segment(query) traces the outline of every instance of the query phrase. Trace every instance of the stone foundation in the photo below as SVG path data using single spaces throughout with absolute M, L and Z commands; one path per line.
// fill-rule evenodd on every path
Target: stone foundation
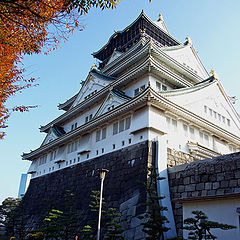
M 66 189 L 75 194 L 76 202 L 76 207 L 81 220 L 78 231 L 85 225 L 89 223 L 92 215 L 89 208 L 91 190 L 100 190 L 100 182 L 99 175 L 96 169 L 101 168 L 105 168 L 109 170 L 104 181 L 104 197 L 108 207 L 114 207 L 121 215 L 121 225 L 125 228 L 124 239 L 144 239 L 144 235 L 141 229 L 140 220 L 136 217 L 145 212 L 145 207 L 141 204 L 146 201 L 146 194 L 144 186 L 139 182 L 146 181 L 146 173 L 143 172 L 152 161 L 152 144 L 147 141 L 142 143 L 131 146 L 78 164 L 31 180 L 30 185 L 22 203 L 26 213 L 27 224 L 29 228 L 35 229 L 40 225 L 42 220 L 49 210 L 53 208 L 62 210 L 64 207 L 64 196 Z
M 174 166 L 183 164 L 192 162 L 196 160 L 194 157 L 189 154 L 184 153 L 176 150 L 174 149 L 167 148 L 167 153 L 168 167 L 172 167 Z

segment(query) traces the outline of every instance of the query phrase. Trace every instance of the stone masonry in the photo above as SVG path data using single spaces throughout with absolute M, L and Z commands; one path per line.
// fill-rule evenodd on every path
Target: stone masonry
M 176 166 L 168 169 L 169 175 L 169 180 L 171 196 L 178 233 L 179 236 L 182 236 L 182 227 L 183 223 L 182 216 L 182 206 L 181 201 L 186 200 L 190 200 L 212 198 L 223 198 L 235 196 L 240 196 L 240 152 L 232 154 L 224 155 L 210 159 L 201 160 L 197 161 L 187 164 Z
M 172 167 L 174 166 L 183 164 L 188 163 L 195 161 L 195 158 L 189 154 L 188 154 L 178 151 L 174 149 L 167 148 L 167 153 L 168 167 Z
M 89 207 L 91 190 L 100 190 L 100 179 L 96 169 L 101 168 L 105 168 L 109 170 L 104 181 L 104 197 L 108 207 L 114 207 L 121 215 L 121 225 L 125 228 L 124 239 L 144 239 L 141 223 L 137 216 L 145 212 L 145 207 L 142 203 L 146 202 L 146 191 L 141 181 L 146 181 L 146 173 L 142 170 L 146 170 L 148 165 L 152 160 L 152 143 L 147 141 L 142 143 L 131 146 L 69 167 L 31 180 L 28 190 L 23 199 L 23 206 L 26 211 L 27 226 L 33 229 L 39 226 L 49 210 L 53 208 L 58 209 L 64 209 L 64 196 L 66 189 L 75 194 L 76 202 L 76 207 L 81 220 L 77 231 L 81 230 L 84 225 L 88 224 L 92 216 Z

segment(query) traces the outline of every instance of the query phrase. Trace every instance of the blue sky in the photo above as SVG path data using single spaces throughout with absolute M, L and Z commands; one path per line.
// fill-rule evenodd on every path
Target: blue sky
M 90 54 L 101 48 L 115 31 L 121 30 L 135 20 L 143 9 L 152 20 L 157 20 L 158 14 L 162 13 L 169 32 L 182 43 L 188 34 L 203 63 L 208 71 L 215 69 L 228 95 L 240 97 L 239 89 L 240 89 L 239 75 L 240 63 L 239 59 L 240 47 L 239 41 L 240 37 L 240 0 L 234 0 L 167 0 L 163 1 L 154 0 L 149 4 L 147 0 L 120 0 L 120 4 L 115 10 L 103 11 L 92 9 L 88 15 L 81 17 L 81 21 L 86 27 L 84 31 L 74 33 L 67 43 L 61 43 L 61 48 L 47 55 L 41 55 L 25 56 L 24 62 L 28 75 L 38 78 L 39 86 L 28 89 L 21 94 L 11 98 L 8 102 L 9 106 L 20 105 L 39 105 L 39 107 L 27 113 L 14 113 L 8 122 L 7 135 L 4 140 L 0 142 L 1 161 L 0 176 L 0 203 L 8 196 L 17 197 L 18 189 L 21 173 L 27 172 L 30 162 L 21 160 L 21 154 L 35 149 L 40 146 L 45 134 L 39 132 L 40 125 L 44 125 L 62 113 L 57 109 L 57 105 L 63 102 L 78 92 L 80 88 L 80 82 L 85 79 L 91 67 L 96 61 Z M 239 100 L 235 107 L 240 112 Z

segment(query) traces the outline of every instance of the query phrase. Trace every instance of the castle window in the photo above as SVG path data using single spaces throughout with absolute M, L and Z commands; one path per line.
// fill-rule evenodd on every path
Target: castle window
M 174 129 L 175 132 L 177 129 L 177 121 L 174 119 L 172 119 L 172 125 Z
M 78 157 L 78 162 L 80 162 L 80 157 Z
M 101 130 L 98 130 L 96 133 L 96 142 L 100 141 Z
M 89 154 L 87 154 L 87 160 L 89 158 Z
M 116 147 L 114 143 L 113 145 L 113 149 L 117 148 Z
M 99 150 L 96 150 L 96 154 L 97 156 L 99 152 L 97 151 Z
M 130 129 L 131 121 L 131 117 L 128 117 L 127 119 L 126 117 L 125 130 Z
M 213 111 L 214 115 L 214 118 L 217 118 L 217 114 L 216 111 Z
M 230 125 L 230 119 L 227 119 L 227 123 L 229 127 Z
M 134 96 L 137 96 L 139 93 L 139 88 L 138 88 L 134 90 Z
M 162 91 L 167 91 L 167 86 L 163 85 L 162 86 Z
M 85 119 L 85 123 L 89 122 L 88 121 L 88 116 L 86 116 Z
M 156 82 L 156 87 L 157 91 L 161 91 L 161 83 L 157 81 Z
M 92 114 L 90 114 L 89 117 L 89 122 L 92 118 Z
M 188 136 L 188 126 L 184 124 L 183 125 L 184 135 L 187 136 Z
M 189 128 L 190 136 L 193 140 L 195 137 L 194 129 L 191 127 Z
M 157 81 L 156 82 L 156 88 L 158 92 L 163 91 L 167 91 L 167 86 L 162 84 L 163 83 L 161 83 Z
M 204 112 L 207 113 L 207 106 L 204 106 Z
M 226 119 L 224 116 L 223 117 L 222 115 L 222 120 L 224 124 Z
M 204 134 L 204 144 L 208 146 L 209 144 L 209 136 L 206 134 Z
M 66 166 L 68 166 L 68 161 L 66 161 Z
M 124 130 L 124 120 L 121 120 L 119 123 L 119 132 L 125 131 Z
M 77 121 L 74 126 L 76 130 L 77 126 Z
M 102 153 L 104 153 L 104 148 L 102 148 Z
M 125 144 L 125 141 L 122 141 L 122 146 L 126 145 Z
M 131 144 L 131 138 L 129 138 L 128 141 L 129 144 Z
M 102 139 L 105 139 L 106 137 L 106 128 L 102 129 Z
M 50 161 L 54 160 L 55 159 L 57 154 L 57 150 L 56 150 L 50 153 Z
M 118 123 L 119 122 L 113 124 L 113 135 L 117 134 L 118 132 Z
M 72 160 L 70 160 L 70 164 L 72 164 Z

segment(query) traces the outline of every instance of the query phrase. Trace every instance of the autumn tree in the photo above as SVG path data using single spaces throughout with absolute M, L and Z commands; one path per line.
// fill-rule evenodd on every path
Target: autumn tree
M 44 49 L 45 54 L 56 48 L 60 42 L 66 40 L 75 29 L 82 30 L 83 26 L 79 25 L 79 16 L 86 13 L 93 7 L 101 8 L 102 10 L 116 7 L 119 0 L 0 0 L 0 129 L 3 129 L 0 133 L 0 139 L 5 135 L 4 128 L 7 127 L 6 122 L 10 115 L 14 111 L 29 111 L 29 106 L 17 106 L 8 110 L 6 103 L 9 97 L 31 86 L 36 85 L 33 78 L 26 79 L 24 76 L 25 69 L 21 62 L 24 54 L 38 54 Z

